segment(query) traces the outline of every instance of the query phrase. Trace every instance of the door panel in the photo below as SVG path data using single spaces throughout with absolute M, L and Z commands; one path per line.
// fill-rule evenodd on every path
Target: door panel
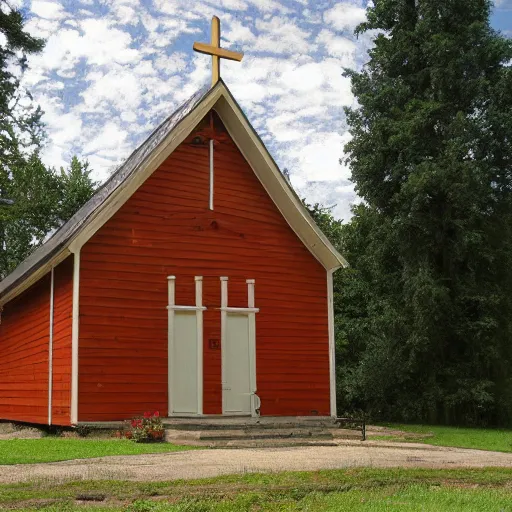
M 198 414 L 198 358 L 197 335 L 197 318 L 195 312 L 175 312 L 174 321 L 174 326 L 172 374 L 172 408 L 174 414 Z
M 226 328 L 225 347 L 221 347 L 225 352 L 223 359 L 225 365 L 223 390 L 224 398 L 224 414 L 251 414 L 251 387 L 250 383 L 251 375 L 251 365 L 249 337 L 249 318 L 245 315 L 228 314 L 226 320 Z

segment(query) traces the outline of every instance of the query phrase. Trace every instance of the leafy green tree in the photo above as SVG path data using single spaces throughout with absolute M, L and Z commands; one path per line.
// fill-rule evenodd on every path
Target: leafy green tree
M 42 113 L 39 107 L 32 105 L 30 93 L 20 86 L 20 80 L 27 68 L 27 55 L 40 52 L 44 46 L 44 40 L 32 36 L 24 31 L 24 20 L 20 11 L 11 8 L 6 0 L 0 0 L 0 33 L 4 41 L 0 46 L 0 161 L 4 164 L 17 157 L 19 152 L 19 145 L 26 147 L 39 144 L 42 136 L 42 127 L 40 120 Z
M 62 191 L 61 192 L 61 199 L 59 205 L 59 216 L 61 221 L 67 221 L 75 214 L 77 210 L 91 198 L 98 185 L 91 177 L 91 169 L 90 171 L 88 161 L 82 162 L 74 155 L 68 170 L 61 168 L 60 179 Z
M 28 256 L 32 250 L 43 242 L 48 232 L 59 223 L 59 216 L 57 208 L 61 194 L 61 189 L 58 177 L 55 173 L 49 172 L 43 164 L 35 152 L 28 160 L 11 167 L 11 177 L 8 192 L 13 204 L 0 210 L 2 216 L 3 234 L 3 249 L 0 253 L 0 271 L 2 279 Z
M 24 30 L 24 20 L 21 12 L 11 8 L 8 2 L 0 0 L 0 280 L 11 271 L 67 219 L 92 195 L 96 185 L 91 179 L 88 163 L 81 163 L 75 156 L 68 171 L 61 170 L 60 174 L 44 166 L 38 154 L 45 136 L 39 107 L 33 104 L 31 94 L 21 86 L 21 79 L 27 67 L 27 55 L 40 52 L 44 45 L 43 40 L 33 37 Z
M 27 65 L 27 55 L 39 52 L 45 43 L 40 39 L 34 38 L 24 31 L 24 21 L 21 12 L 11 8 L 8 2 L 1 0 L 0 5 L 0 68 L 0 278 L 4 276 L 5 270 L 10 267 L 12 259 L 18 250 L 13 247 L 12 251 L 7 248 L 7 236 L 11 237 L 16 232 L 11 225 L 18 209 L 14 201 L 15 191 L 15 181 L 19 176 L 22 182 L 32 173 L 38 157 L 30 154 L 40 145 L 42 137 L 41 110 L 32 104 L 30 94 L 21 87 L 20 82 Z
M 50 235 L 66 221 L 70 219 L 79 208 L 90 199 L 98 185 L 90 176 L 89 164 L 80 162 L 77 157 L 73 157 L 69 169 L 61 169 L 59 173 L 44 166 L 36 152 L 23 165 L 13 166 L 10 194 L 13 204 L 7 207 L 0 207 L 0 225 L 4 225 L 4 250 L 0 252 L 0 276 L 5 277 L 37 247 L 41 245 Z
M 366 202 L 355 208 L 352 222 L 342 232 L 344 253 L 351 263 L 351 278 L 341 290 L 341 332 L 351 355 L 341 372 L 340 397 L 344 406 L 362 405 L 375 416 L 392 419 L 455 423 L 512 422 L 512 190 L 512 68 L 506 64 L 512 60 L 512 42 L 489 27 L 490 0 L 378 0 L 368 10 L 368 21 L 359 26 L 358 32 L 378 30 L 369 61 L 360 72 L 348 71 L 359 106 L 346 112 L 353 140 L 345 147 L 357 192 Z

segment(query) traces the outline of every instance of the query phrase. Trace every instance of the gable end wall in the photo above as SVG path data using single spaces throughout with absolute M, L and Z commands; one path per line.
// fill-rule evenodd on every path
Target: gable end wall
M 176 275 L 176 304 L 194 305 L 194 276 L 204 276 L 203 302 L 208 309 L 204 315 L 204 414 L 220 414 L 222 406 L 221 375 L 221 353 L 210 340 L 220 340 L 220 276 L 229 276 L 229 307 L 247 307 L 247 279 L 256 279 L 256 306 L 261 308 L 256 320 L 257 382 L 263 415 L 330 415 L 329 352 L 326 271 L 292 231 L 229 136 L 223 132 L 215 149 L 214 211 L 209 211 L 209 145 L 194 146 L 191 135 L 81 249 L 80 275 L 79 383 L 78 421 L 104 421 L 125 419 L 148 410 L 158 410 L 167 415 L 167 276 Z

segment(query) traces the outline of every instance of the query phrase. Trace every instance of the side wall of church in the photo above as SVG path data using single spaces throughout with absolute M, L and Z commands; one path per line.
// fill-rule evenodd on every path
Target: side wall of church
M 48 422 L 50 312 L 50 302 L 51 284 L 49 273 L 22 294 L 5 305 L 2 314 L 0 326 L 0 419 L 43 424 Z M 59 425 L 69 425 L 71 358 L 71 331 L 72 297 L 70 291 L 72 287 L 72 267 L 70 257 L 54 269 L 54 325 L 53 376 L 53 423 Z
M 220 276 L 229 276 L 229 307 L 247 307 L 247 279 L 256 279 L 256 305 L 260 310 L 256 317 L 257 385 L 262 415 L 330 415 L 327 283 L 326 272 L 291 229 L 232 140 L 223 132 L 215 148 L 214 211 L 209 210 L 209 144 L 193 144 L 194 134 L 182 144 L 99 231 L 84 246 L 81 251 L 78 421 L 122 420 L 152 409 L 167 415 L 167 276 L 176 275 L 176 304 L 195 305 L 194 276 L 204 276 L 203 302 L 207 309 L 204 316 L 204 414 L 222 414 L 221 351 L 215 340 L 220 340 Z

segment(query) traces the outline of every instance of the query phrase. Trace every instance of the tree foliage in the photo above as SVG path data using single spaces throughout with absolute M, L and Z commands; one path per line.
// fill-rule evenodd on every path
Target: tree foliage
M 355 207 L 353 220 L 341 230 L 343 252 L 352 266 L 338 281 L 338 345 L 340 362 L 339 391 L 341 407 L 363 407 L 374 416 L 391 419 L 455 423 L 512 422 L 512 185 L 512 67 L 512 42 L 494 31 L 489 24 L 491 2 L 484 0 L 380 0 L 368 9 L 368 21 L 358 28 L 359 34 L 369 30 L 379 30 L 369 61 L 360 72 L 348 71 L 359 106 L 346 112 L 353 139 L 345 148 L 356 188 L 365 203 Z
M 31 94 L 22 85 L 23 74 L 27 68 L 27 55 L 39 52 L 45 44 L 42 40 L 33 37 L 24 30 L 24 20 L 21 12 L 11 8 L 8 2 L 0 0 L 0 280 L 18 265 L 32 250 L 43 242 L 51 232 L 72 216 L 77 209 L 91 196 L 96 186 L 90 175 L 89 165 L 73 158 L 69 170 L 58 172 L 42 164 L 39 154 L 44 138 L 44 127 L 41 121 L 42 111 L 33 103 Z
M 31 95 L 21 84 L 22 77 L 27 68 L 27 55 L 39 52 L 44 46 L 44 40 L 33 37 L 24 30 L 24 20 L 20 11 L 11 8 L 6 0 L 0 0 L 0 36 L 4 41 L 0 44 L 0 164 L 4 173 L 8 170 L 9 166 L 18 164 L 23 157 L 22 150 L 40 144 L 43 133 L 40 119 L 42 114 L 39 107 L 33 105 Z M 4 183 L 0 181 L 0 197 Z
M 9 273 L 37 247 L 43 243 L 49 236 L 75 213 L 93 194 L 98 184 L 90 176 L 89 164 L 73 157 L 69 169 L 60 168 L 60 172 L 46 168 L 35 152 L 24 164 L 13 168 L 9 191 L 9 196 L 13 202 L 11 206 L 0 208 L 0 226 L 4 225 L 3 232 L 3 249 L 0 253 L 0 279 Z

